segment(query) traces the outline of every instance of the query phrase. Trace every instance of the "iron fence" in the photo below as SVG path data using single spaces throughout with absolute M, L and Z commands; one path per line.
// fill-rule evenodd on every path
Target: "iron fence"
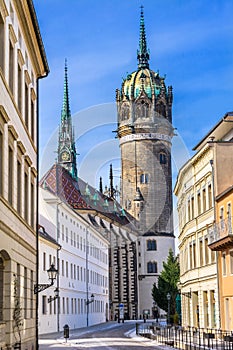
M 233 350 L 233 333 L 229 331 L 225 331 L 218 329 L 202 328 L 190 327 L 186 328 L 173 326 L 171 327 L 164 327 L 157 324 L 147 322 L 149 323 L 136 323 L 136 334 L 155 340 L 159 343 L 168 345 L 177 349 L 188 350 L 195 350 L 199 349 L 206 350 L 213 349 L 220 350 Z

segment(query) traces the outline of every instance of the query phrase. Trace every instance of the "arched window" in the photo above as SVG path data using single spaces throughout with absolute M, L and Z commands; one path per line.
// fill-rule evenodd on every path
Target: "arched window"
M 153 262 L 155 261 L 151 262 L 151 261 L 147 263 L 147 273 L 157 273 L 157 262 Z
M 147 240 L 147 250 L 157 250 L 157 244 L 156 240 Z

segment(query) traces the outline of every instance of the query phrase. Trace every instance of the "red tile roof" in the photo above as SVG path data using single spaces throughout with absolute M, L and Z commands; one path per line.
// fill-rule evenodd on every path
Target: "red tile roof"
M 135 219 L 130 214 L 125 212 L 119 204 L 119 203 L 101 193 L 81 179 L 75 180 L 65 168 L 58 164 L 54 164 L 42 178 L 39 183 L 40 187 L 44 188 L 60 198 L 63 201 L 70 205 L 74 210 L 96 211 L 105 217 L 124 226 L 129 225 L 130 230 L 136 230 L 134 225 Z

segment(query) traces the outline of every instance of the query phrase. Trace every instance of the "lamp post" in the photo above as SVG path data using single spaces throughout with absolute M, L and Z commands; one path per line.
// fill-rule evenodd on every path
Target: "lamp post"
M 167 320 L 167 325 L 170 325 L 170 305 L 171 295 L 168 291 L 167 295 L 168 305 Z
M 91 299 L 87 299 L 86 303 L 87 309 L 87 328 L 89 324 L 89 304 L 93 302 L 94 302 L 94 294 L 91 294 Z
M 34 294 L 37 294 L 42 291 L 48 288 L 53 285 L 55 280 L 57 276 L 58 271 L 55 267 L 54 264 L 51 264 L 50 268 L 47 270 L 49 281 L 50 279 L 50 284 L 35 284 L 34 287 Z

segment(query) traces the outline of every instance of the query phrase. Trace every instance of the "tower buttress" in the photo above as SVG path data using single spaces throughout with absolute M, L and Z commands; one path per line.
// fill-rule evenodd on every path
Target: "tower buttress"
M 77 169 L 76 158 L 77 154 L 76 152 L 75 141 L 74 130 L 72 125 L 72 121 L 69 102 L 68 80 L 67 67 L 67 62 L 65 59 L 65 70 L 64 83 L 63 98 L 63 102 L 61 114 L 61 123 L 59 128 L 58 151 L 58 163 L 60 164 L 69 171 L 73 178 L 77 179 Z

